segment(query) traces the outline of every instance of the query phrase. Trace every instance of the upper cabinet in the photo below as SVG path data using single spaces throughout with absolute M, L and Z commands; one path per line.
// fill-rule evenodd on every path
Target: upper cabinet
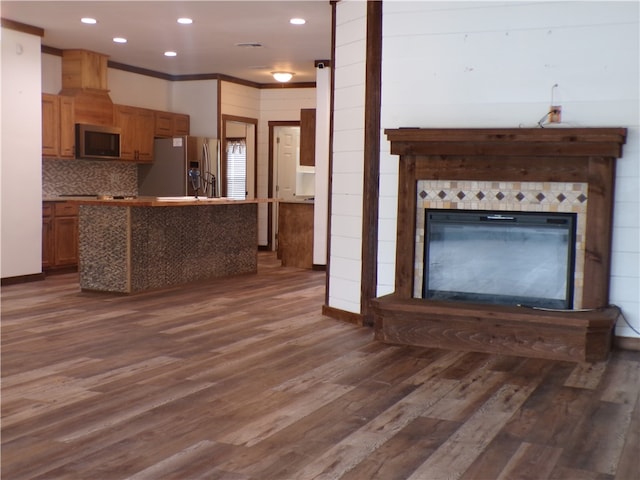
M 47 94 L 42 94 L 42 154 L 44 157 L 57 158 L 74 158 L 75 154 L 74 113 L 74 101 L 71 97 Z
M 154 111 L 147 109 L 123 105 L 114 105 L 114 111 L 115 125 L 121 128 L 121 159 L 144 163 L 153 161 L 153 150 L 155 119 Z
M 121 128 L 121 159 L 142 163 L 153 162 L 154 137 L 170 137 L 190 134 L 190 115 L 165 112 L 125 105 L 114 105 L 110 97 L 107 82 L 108 56 L 86 50 L 76 49 L 62 51 L 62 89 L 58 95 L 42 94 L 42 156 L 50 158 L 75 158 L 75 124 L 85 124 L 103 126 L 116 126 Z
M 301 109 L 300 124 L 300 166 L 315 166 L 315 147 L 316 125 L 316 109 Z
M 154 137 L 169 137 L 185 135 L 189 135 L 190 127 L 190 119 L 189 115 L 173 113 L 169 112 L 157 111 L 155 113 L 155 118 Z

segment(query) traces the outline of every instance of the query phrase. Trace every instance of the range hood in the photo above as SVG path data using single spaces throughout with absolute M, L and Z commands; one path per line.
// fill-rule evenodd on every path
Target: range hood
M 107 64 L 108 56 L 86 50 L 75 49 L 62 51 L 62 89 L 59 94 L 74 98 L 74 123 L 80 123 L 109 126 L 114 124 L 113 105 L 107 86 Z

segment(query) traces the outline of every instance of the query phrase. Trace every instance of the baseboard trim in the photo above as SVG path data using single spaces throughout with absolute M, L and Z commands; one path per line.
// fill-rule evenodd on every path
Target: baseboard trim
M 364 326 L 364 318 L 362 314 L 350 312 L 332 307 L 323 304 L 322 310 L 322 314 L 331 318 L 342 321 L 355 324 L 360 326 Z
M 636 351 L 640 351 L 640 338 L 632 337 L 628 337 L 614 336 L 613 341 L 614 347 L 620 349 L 625 350 Z
M 312 270 L 317 271 L 326 271 L 327 267 L 326 265 L 318 264 L 313 264 L 312 266 Z
M 41 281 L 45 279 L 45 275 L 42 271 L 41 273 L 25 275 L 20 276 L 10 277 L 0 279 L 0 285 L 2 286 L 33 282 L 36 281 Z

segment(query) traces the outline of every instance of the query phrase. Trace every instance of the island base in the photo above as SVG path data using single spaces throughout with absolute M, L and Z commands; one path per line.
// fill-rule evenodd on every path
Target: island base
M 257 272 L 257 203 L 239 203 L 235 204 L 218 204 L 160 207 L 104 205 L 81 205 L 79 215 L 79 263 L 80 285 L 83 290 L 125 293 L 131 293 L 174 286 L 226 276 Z

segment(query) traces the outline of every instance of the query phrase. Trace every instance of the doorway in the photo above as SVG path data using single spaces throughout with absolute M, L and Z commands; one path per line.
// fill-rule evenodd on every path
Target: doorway
M 269 121 L 269 142 L 268 189 L 270 198 L 290 200 L 296 196 L 297 168 L 299 161 L 300 133 L 300 121 Z M 268 204 L 268 250 L 274 250 L 277 245 L 278 203 L 274 202 Z
M 227 115 L 221 115 L 221 144 L 220 187 L 221 196 L 226 197 L 232 195 L 236 198 L 242 194 L 242 184 L 244 179 L 244 198 L 256 198 L 257 192 L 257 158 L 256 154 L 257 136 L 257 119 Z M 244 167 L 237 162 L 244 158 Z

